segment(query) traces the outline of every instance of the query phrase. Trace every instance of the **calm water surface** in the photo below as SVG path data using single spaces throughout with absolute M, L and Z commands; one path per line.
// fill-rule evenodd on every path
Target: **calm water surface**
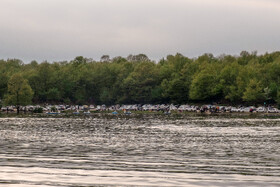
M 0 186 L 98 186 L 210 186 L 280 186 L 280 119 L 239 119 L 203 118 L 175 119 L 161 118 L 152 118 L 106 119 L 90 117 L 86 118 L 0 118 Z

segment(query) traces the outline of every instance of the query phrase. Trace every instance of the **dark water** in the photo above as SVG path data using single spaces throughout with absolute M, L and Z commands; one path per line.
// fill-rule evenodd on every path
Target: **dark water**
M 207 118 L 201 119 L 195 118 L 175 120 L 169 119 L 114 119 L 86 118 L 80 119 L 74 118 L 8 118 L 0 118 L 0 186 L 131 186 L 241 186 L 280 186 L 280 119 L 229 119 Z

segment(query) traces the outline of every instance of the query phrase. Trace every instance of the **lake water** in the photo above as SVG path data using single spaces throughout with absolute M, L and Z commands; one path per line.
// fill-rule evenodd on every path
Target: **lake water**
M 218 117 L 171 119 L 167 117 L 123 118 L 112 118 L 108 119 L 102 118 L 89 117 L 85 118 L 0 118 L 0 186 L 71 186 L 280 186 L 280 119 L 229 119 Z

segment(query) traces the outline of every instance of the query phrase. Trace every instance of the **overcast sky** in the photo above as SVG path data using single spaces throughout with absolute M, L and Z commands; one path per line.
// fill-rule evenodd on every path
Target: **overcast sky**
M 99 60 L 104 53 L 111 57 L 120 56 L 126 57 L 130 54 L 144 53 L 152 59 L 157 60 L 170 54 L 180 53 L 189 57 L 196 57 L 206 53 L 213 53 L 214 55 L 227 54 L 237 55 L 243 50 L 252 51 L 257 50 L 259 54 L 280 50 L 280 0 L 274 0 L 78 0 L 0 0 L 0 59 L 18 58 L 28 63 L 32 60 L 42 61 L 46 60 L 51 61 L 70 60 L 78 56 L 82 56 Z

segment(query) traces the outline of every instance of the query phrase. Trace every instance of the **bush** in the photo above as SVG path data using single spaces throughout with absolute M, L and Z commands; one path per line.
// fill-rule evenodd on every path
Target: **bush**
M 39 107 L 40 108 L 36 108 L 32 111 L 35 113 L 43 113 L 43 108 Z

